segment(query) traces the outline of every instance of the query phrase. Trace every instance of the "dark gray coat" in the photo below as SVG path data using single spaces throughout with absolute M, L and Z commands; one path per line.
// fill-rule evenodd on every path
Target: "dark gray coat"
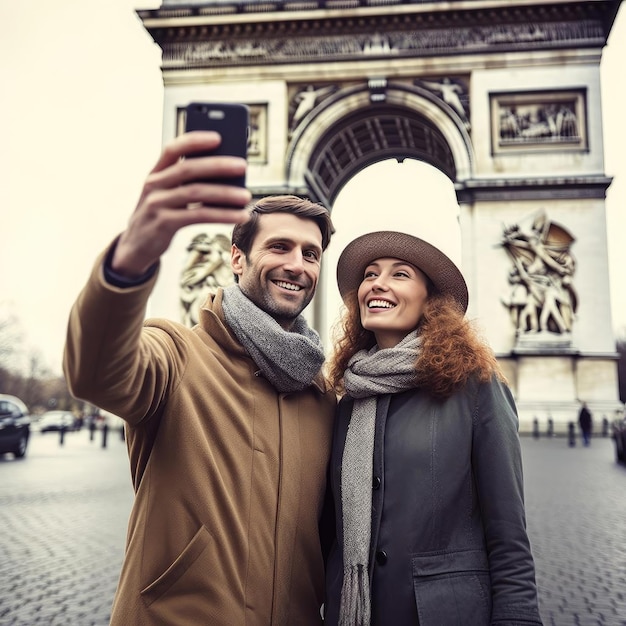
M 540 624 L 533 561 L 526 531 L 521 458 L 516 409 L 508 387 L 495 381 L 486 385 L 473 382 L 450 398 L 439 402 L 418 389 L 378 398 L 374 453 L 372 531 L 370 558 L 373 626 L 466 626 Z M 329 557 L 325 624 L 337 625 L 343 574 L 341 504 L 341 461 L 353 402 L 346 398 L 339 404 L 331 463 L 331 482 L 337 514 L 337 544 Z

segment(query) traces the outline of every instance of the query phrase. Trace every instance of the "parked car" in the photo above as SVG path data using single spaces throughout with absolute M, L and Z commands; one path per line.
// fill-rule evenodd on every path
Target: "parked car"
M 615 444 L 616 454 L 616 461 L 619 462 L 626 463 L 626 417 L 620 420 L 616 420 L 613 424 L 612 435 Z
M 13 453 L 16 458 L 21 458 L 25 456 L 30 435 L 30 415 L 27 407 L 20 399 L 14 396 L 4 394 L 0 394 L 0 454 L 8 453 Z
M 40 432 L 59 431 L 63 428 L 67 431 L 73 431 L 76 427 L 76 421 L 74 416 L 70 411 L 56 410 L 46 412 L 42 415 L 38 423 L 38 428 Z

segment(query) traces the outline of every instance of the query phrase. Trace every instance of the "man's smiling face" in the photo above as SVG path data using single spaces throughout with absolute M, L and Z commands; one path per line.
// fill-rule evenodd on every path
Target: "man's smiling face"
M 239 285 L 243 293 L 261 309 L 269 314 L 284 328 L 288 330 L 295 319 L 310 302 L 314 295 L 319 278 L 322 252 L 322 236 L 318 225 L 311 219 L 301 218 L 289 213 L 279 212 L 259 215 L 259 228 L 247 258 L 236 246 L 233 245 L 231 263 L 234 272 L 239 278 Z

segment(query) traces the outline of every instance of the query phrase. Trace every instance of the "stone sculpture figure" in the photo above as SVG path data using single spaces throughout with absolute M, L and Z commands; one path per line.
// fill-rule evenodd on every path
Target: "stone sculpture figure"
M 322 99 L 328 96 L 337 90 L 337 87 L 333 85 L 320 87 L 316 87 L 313 85 L 307 85 L 307 87 L 301 90 L 294 96 L 291 105 L 293 111 L 290 123 L 290 133 L 292 133 L 303 119 L 318 103 Z
M 234 282 L 234 278 L 230 263 L 230 238 L 222 234 L 209 235 L 203 232 L 192 239 L 187 248 L 188 255 L 181 274 L 180 286 L 181 322 L 190 327 L 198 323 L 200 309 L 208 294 L 215 293 L 218 287 L 226 287 Z
M 440 82 L 421 80 L 416 81 L 416 84 L 422 85 L 431 91 L 439 93 L 442 100 L 447 104 L 459 115 L 465 126 L 469 129 L 469 121 L 466 109 L 461 101 L 461 96 L 466 94 L 465 89 L 459 84 L 452 81 L 449 77 L 444 77 Z
M 572 283 L 572 278 L 575 271 L 575 261 L 570 252 L 570 247 L 574 239 L 564 228 L 548 220 L 543 211 L 533 222 L 531 228 L 525 233 L 517 224 L 505 229 L 502 244 L 514 264 L 508 276 L 512 288 L 507 297 L 502 299 L 503 304 L 509 308 L 517 335 L 531 333 L 553 333 L 561 335 L 571 332 L 577 305 L 578 298 Z

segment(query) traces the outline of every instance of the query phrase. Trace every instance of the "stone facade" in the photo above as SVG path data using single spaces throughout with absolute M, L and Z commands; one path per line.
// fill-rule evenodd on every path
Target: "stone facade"
M 391 0 L 295 0 L 291 2 L 198 2 L 167 0 L 160 9 L 137 12 L 163 52 L 164 140 L 181 131 L 181 110 L 193 100 L 244 102 L 251 107 L 252 121 L 248 182 L 254 194 L 295 193 L 315 198 L 331 206 L 345 183 L 369 164 L 386 158 L 415 159 L 434 165 L 453 182 L 460 211 L 461 267 L 471 291 L 469 315 L 478 319 L 509 376 L 517 401 L 523 430 L 528 430 L 534 419 L 554 421 L 557 431 L 576 418 L 579 400 L 586 400 L 594 414 L 611 416 L 619 406 L 615 344 L 611 328 L 604 197 L 611 180 L 604 173 L 599 61 L 620 1 L 569 2 L 537 0 L 411 3 Z M 181 306 L 172 297 L 188 259 L 190 242 L 231 233 L 216 226 L 179 233 L 165 259 L 150 313 L 178 317 Z M 308 315 L 322 333 L 327 333 L 323 284 Z

